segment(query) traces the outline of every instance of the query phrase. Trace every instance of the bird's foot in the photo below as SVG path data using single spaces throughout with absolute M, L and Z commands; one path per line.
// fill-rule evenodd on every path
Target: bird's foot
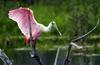
M 36 56 L 35 52 L 31 51 L 33 52 L 30 52 L 30 56 L 34 58 Z

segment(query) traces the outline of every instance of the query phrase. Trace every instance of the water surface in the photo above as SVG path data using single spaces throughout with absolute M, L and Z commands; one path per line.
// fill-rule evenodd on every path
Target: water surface
M 13 65 L 38 65 L 36 61 L 32 58 L 31 59 L 29 52 L 31 51 L 27 50 L 29 51 L 22 50 L 20 51 L 16 50 L 18 51 L 14 50 L 13 51 L 9 51 L 11 52 L 7 54 L 10 58 L 11 59 L 13 59 Z M 73 53 L 71 57 L 71 61 L 70 65 L 100 65 L 100 55 L 98 54 L 88 54 L 84 55 L 86 54 L 82 55 L 75 53 Z M 38 51 L 38 55 L 40 56 L 43 63 L 43 65 L 54 65 L 54 62 L 57 50 L 50 50 L 48 51 Z M 60 49 L 60 53 L 58 59 L 57 65 L 63 65 L 63 62 L 65 58 L 66 54 L 67 53 L 63 50 L 61 51 Z M 3 63 L 0 59 L 0 65 L 3 65 Z

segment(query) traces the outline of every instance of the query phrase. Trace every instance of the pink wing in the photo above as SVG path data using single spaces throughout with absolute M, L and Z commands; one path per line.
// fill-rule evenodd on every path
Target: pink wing
M 36 24 L 35 21 L 35 19 L 33 15 L 32 14 L 32 10 L 31 10 L 27 8 L 21 8 L 23 7 L 9 11 L 9 15 L 8 13 L 10 19 L 11 19 L 17 22 L 18 25 L 21 31 L 25 36 L 28 35 L 29 29 L 29 22 L 31 22 L 32 27 L 34 23 L 35 24 Z M 29 20 L 29 16 L 30 18 L 32 20 Z

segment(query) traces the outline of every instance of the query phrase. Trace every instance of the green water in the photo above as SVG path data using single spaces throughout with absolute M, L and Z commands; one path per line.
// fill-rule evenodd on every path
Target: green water
M 10 53 L 6 54 L 10 57 L 9 58 L 13 60 L 13 65 L 38 65 L 36 61 L 32 58 L 30 56 L 29 51 L 24 51 L 26 50 L 21 51 L 17 51 L 13 50 L 14 51 L 10 51 Z M 98 54 L 92 55 L 94 54 L 82 55 L 78 55 L 74 53 L 73 53 L 71 57 L 71 61 L 70 65 L 100 65 L 100 55 Z M 56 54 L 56 50 L 50 50 L 52 51 L 48 50 L 50 51 L 38 51 L 38 55 L 40 56 L 43 63 L 43 65 L 54 65 L 55 56 Z M 64 57 L 65 59 L 66 52 L 62 50 L 61 49 L 59 55 L 57 65 L 63 65 Z M 0 65 L 3 65 L 3 63 L 0 59 Z

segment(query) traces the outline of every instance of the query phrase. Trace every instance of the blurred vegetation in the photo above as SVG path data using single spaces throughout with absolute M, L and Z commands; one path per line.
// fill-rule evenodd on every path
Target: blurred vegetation
M 49 40 L 41 38 L 38 42 L 38 43 L 43 44 L 48 47 L 47 45 L 48 43 L 50 44 L 49 46 L 53 44 L 64 44 L 64 45 L 70 41 L 72 39 L 79 36 L 84 34 L 90 30 L 94 27 L 98 19 L 99 17 L 100 19 L 100 1 L 98 0 L 0 0 L 0 46 L 1 48 L 5 48 L 6 46 L 11 47 L 17 47 L 24 46 L 24 38 L 17 37 L 17 36 L 22 36 L 22 34 L 19 29 L 16 23 L 17 22 L 14 22 L 8 18 L 8 14 L 9 10 L 16 8 L 23 7 L 27 7 L 33 10 L 34 11 L 34 15 L 36 19 L 39 23 L 41 23 L 45 25 L 48 25 L 50 21 L 56 21 L 57 25 L 61 32 L 63 34 L 61 38 L 58 38 L 59 35 L 56 30 L 53 29 L 50 33 L 44 33 L 40 36 L 42 37 L 57 36 L 57 38 L 55 37 L 50 38 Z M 90 39 L 91 36 L 87 39 L 89 39 L 87 42 L 92 41 L 90 40 L 94 41 L 89 43 L 100 43 L 100 38 L 100 37 L 96 37 L 95 39 Z M 90 35 L 100 36 L 100 24 L 96 29 L 96 30 Z M 16 39 L 10 38 L 14 36 L 16 36 Z M 46 41 L 45 43 L 43 42 Z M 99 40 L 97 40 L 98 38 Z M 14 44 L 15 42 L 15 46 Z

